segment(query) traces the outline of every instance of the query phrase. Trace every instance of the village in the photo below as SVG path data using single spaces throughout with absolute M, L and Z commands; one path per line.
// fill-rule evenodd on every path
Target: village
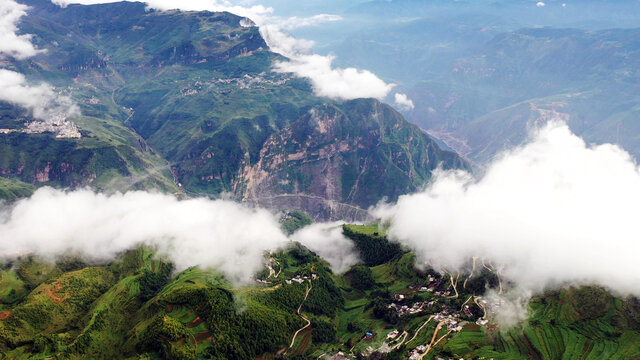
M 411 285 L 406 293 L 393 295 L 393 301 L 386 306 L 394 311 L 400 317 L 415 315 L 429 315 L 428 319 L 414 334 L 409 340 L 407 332 L 396 329 L 386 334 L 386 340 L 378 350 L 378 352 L 387 352 L 398 348 L 404 344 L 409 344 L 415 339 L 427 324 L 433 322 L 437 324 L 433 334 L 427 343 L 418 345 L 409 350 L 406 357 L 407 360 L 421 360 L 439 343 L 453 333 L 460 332 L 466 326 L 472 323 L 485 328 L 490 324 L 487 316 L 496 312 L 505 303 L 498 298 L 485 299 L 478 296 L 470 295 L 459 308 L 451 305 L 460 296 L 456 288 L 457 282 L 449 282 L 443 277 L 437 279 L 429 274 L 427 284 Z M 368 331 L 363 337 L 363 341 L 373 340 L 376 335 Z M 412 294 L 420 294 L 429 292 L 432 296 L 410 296 Z M 374 353 L 370 346 L 365 353 L 365 355 Z M 416 299 L 416 301 L 407 302 L 408 299 Z M 422 300 L 425 297 L 429 300 Z
M 357 358 L 356 354 L 374 359 L 381 355 L 410 345 L 404 358 L 408 360 L 423 360 L 439 344 L 446 341 L 451 335 L 462 331 L 467 326 L 472 324 L 494 330 L 496 326 L 489 323 L 488 316 L 498 311 L 504 304 L 500 298 L 486 298 L 469 294 L 468 289 L 464 290 L 467 282 L 458 281 L 458 277 L 434 274 L 425 276 L 424 283 L 411 285 L 385 299 L 384 307 L 393 313 L 399 319 L 423 317 L 422 324 L 415 330 L 398 328 L 381 334 L 379 330 L 371 329 L 363 332 L 359 341 L 348 351 L 338 352 L 327 358 L 340 360 Z M 256 279 L 257 283 L 271 288 L 297 284 L 308 284 L 306 291 L 319 276 L 313 272 L 300 272 L 295 275 L 288 274 L 285 278 L 281 277 L 282 267 L 274 257 L 269 257 L 266 262 L 266 269 L 261 279 Z M 309 320 L 300 313 L 297 314 L 308 324 L 297 332 L 296 336 L 309 325 Z M 359 350 L 354 348 L 360 343 Z M 409 320 L 400 323 L 406 324 Z

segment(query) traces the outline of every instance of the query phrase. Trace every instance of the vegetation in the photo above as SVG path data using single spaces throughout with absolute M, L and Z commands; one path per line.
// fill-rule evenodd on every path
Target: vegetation
M 385 234 L 381 234 L 376 225 L 371 226 L 349 225 L 343 225 L 343 231 L 344 235 L 353 240 L 362 259 L 367 266 L 376 266 L 387 262 L 401 254 L 402 251 L 398 243 L 389 242 Z
M 640 355 L 640 300 L 634 298 L 618 299 L 599 287 L 582 287 L 548 292 L 531 300 L 529 320 L 519 326 L 503 329 L 474 323 L 484 312 L 471 300 L 484 286 L 493 286 L 494 278 L 486 272 L 479 272 L 470 277 L 465 288 L 458 282 L 459 297 L 435 294 L 453 291 L 449 275 L 414 269 L 414 255 L 405 252 L 376 267 L 356 266 L 342 276 L 333 274 L 325 262 L 298 243 L 288 249 L 271 254 L 273 265 L 279 269 L 269 280 L 271 284 L 235 288 L 216 272 L 192 268 L 174 275 L 172 266 L 154 257 L 153 252 L 143 247 L 126 252 L 110 264 L 89 266 L 76 258 L 61 259 L 54 265 L 33 257 L 26 257 L 12 264 L 5 264 L 0 272 L 0 351 L 7 357 L 53 357 L 79 359 L 94 356 L 103 358 L 130 357 L 181 359 L 221 359 L 276 358 L 276 353 L 281 359 L 315 358 L 324 353 L 353 352 L 355 358 L 402 358 L 417 345 L 428 343 L 436 330 L 436 322 L 428 322 L 430 315 L 446 310 L 460 313 L 460 320 L 469 321 L 460 332 L 442 333 L 444 339 L 429 353 L 428 357 L 516 359 L 578 359 L 603 356 L 614 359 L 629 359 Z M 404 342 L 392 340 L 389 345 L 401 344 L 394 351 L 377 355 L 366 348 L 379 349 L 386 340 L 386 335 L 394 329 L 409 334 Z M 388 304 L 410 307 L 417 302 L 434 302 L 424 312 L 400 314 Z M 432 291 L 421 291 L 429 278 Z M 462 313 L 463 304 L 471 305 Z M 288 347 L 297 331 L 293 346 Z M 370 227 L 361 231 L 376 232 Z
M 312 224 L 313 220 L 305 213 L 300 211 L 289 211 L 284 214 L 281 220 L 283 230 L 284 230 L 287 235 L 291 235 L 292 234 L 299 229 L 305 226 Z
M 368 290 L 372 289 L 375 284 L 375 280 L 373 277 L 372 272 L 370 268 L 365 266 L 355 266 L 347 272 L 345 276 L 349 283 L 352 288 L 360 290 Z

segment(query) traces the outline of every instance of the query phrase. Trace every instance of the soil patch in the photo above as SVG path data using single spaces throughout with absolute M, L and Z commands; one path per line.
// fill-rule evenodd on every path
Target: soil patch
M 204 320 L 198 316 L 196 318 L 188 323 L 187 323 L 186 327 L 188 328 L 192 328 L 196 327 L 204 322 Z

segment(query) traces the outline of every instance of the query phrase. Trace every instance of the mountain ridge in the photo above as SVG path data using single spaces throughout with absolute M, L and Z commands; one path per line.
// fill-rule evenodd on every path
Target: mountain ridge
M 90 184 L 100 189 L 123 183 L 138 188 L 159 186 L 171 192 L 213 196 L 230 192 L 242 199 L 261 204 L 252 193 L 260 193 L 259 197 L 288 199 L 292 194 L 324 199 L 311 204 L 283 201 L 275 205 L 277 209 L 292 208 L 312 212 L 315 218 L 340 218 L 344 213 L 331 210 L 334 203 L 366 208 L 386 197 L 394 199 L 423 185 L 437 166 L 468 168 L 465 162 L 438 148 L 434 141 L 385 105 L 384 116 L 398 128 L 390 129 L 390 136 L 372 134 L 378 140 L 371 142 L 362 137 L 367 146 L 351 156 L 350 165 L 355 171 L 374 159 L 378 166 L 368 179 L 368 185 L 373 185 L 399 162 L 414 158 L 419 159 L 399 166 L 403 169 L 394 177 L 403 183 L 397 189 L 382 185 L 365 195 L 358 187 L 337 185 L 340 189 L 334 192 L 315 190 L 299 182 L 292 188 L 278 188 L 277 183 L 288 179 L 270 176 L 269 186 L 257 184 L 250 174 L 264 171 L 255 167 L 261 160 L 273 156 L 265 142 L 288 132 L 301 130 L 309 112 L 327 106 L 334 109 L 357 109 L 348 117 L 339 118 L 344 131 L 330 141 L 337 146 L 328 158 L 345 157 L 338 143 L 350 142 L 350 148 L 355 149 L 356 143 L 343 137 L 363 130 L 372 122 L 361 114 L 372 114 L 371 109 L 382 106 L 376 101 L 343 102 L 316 97 L 307 81 L 271 71 L 272 62 L 283 57 L 270 51 L 256 28 L 240 26 L 242 18 L 228 13 L 166 11 L 148 11 L 143 4 L 125 2 L 92 6 L 50 7 L 46 2 L 31 0 L 32 12 L 22 20 L 21 31 L 34 35 L 34 43 L 47 51 L 27 61 L 12 61 L 10 67 L 25 73 L 30 79 L 42 79 L 59 88 L 67 88 L 84 115 L 74 120 L 84 135 L 79 140 L 67 140 L 71 147 L 86 143 L 96 143 L 99 149 L 89 155 L 88 165 L 48 158 L 46 152 L 57 153 L 55 141 L 47 140 L 49 135 L 38 135 L 45 143 L 37 155 L 24 150 L 32 136 L 4 135 L 6 154 L 0 164 L 2 173 L 29 183 L 72 187 Z M 421 148 L 397 146 L 393 156 L 375 153 L 378 146 L 395 136 Z M 316 170 L 295 169 L 300 165 L 294 161 L 282 166 L 293 167 L 286 171 L 309 177 L 304 171 L 315 172 L 313 177 L 325 177 Z M 116 138 L 119 144 L 110 165 L 101 160 L 101 153 L 108 154 Z M 324 178 L 326 183 L 339 184 L 342 175 Z M 278 149 L 291 156 L 308 149 Z M 34 159 L 35 166 L 21 168 L 27 159 Z M 396 136 L 395 131 L 412 134 Z M 72 175 L 81 170 L 81 176 Z

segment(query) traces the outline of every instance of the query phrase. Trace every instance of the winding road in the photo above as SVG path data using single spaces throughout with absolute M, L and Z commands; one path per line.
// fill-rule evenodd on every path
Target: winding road
M 297 310 L 297 314 L 304 320 L 306 321 L 306 325 L 305 325 L 301 328 L 295 332 L 291 342 L 287 350 L 288 351 L 294 345 L 296 338 L 300 332 L 304 330 L 310 326 L 311 324 L 310 320 L 302 314 L 301 313 L 301 308 L 306 300 L 312 288 L 312 284 L 310 279 L 309 281 L 309 285 L 306 290 L 304 299 L 303 300 L 299 306 Z

